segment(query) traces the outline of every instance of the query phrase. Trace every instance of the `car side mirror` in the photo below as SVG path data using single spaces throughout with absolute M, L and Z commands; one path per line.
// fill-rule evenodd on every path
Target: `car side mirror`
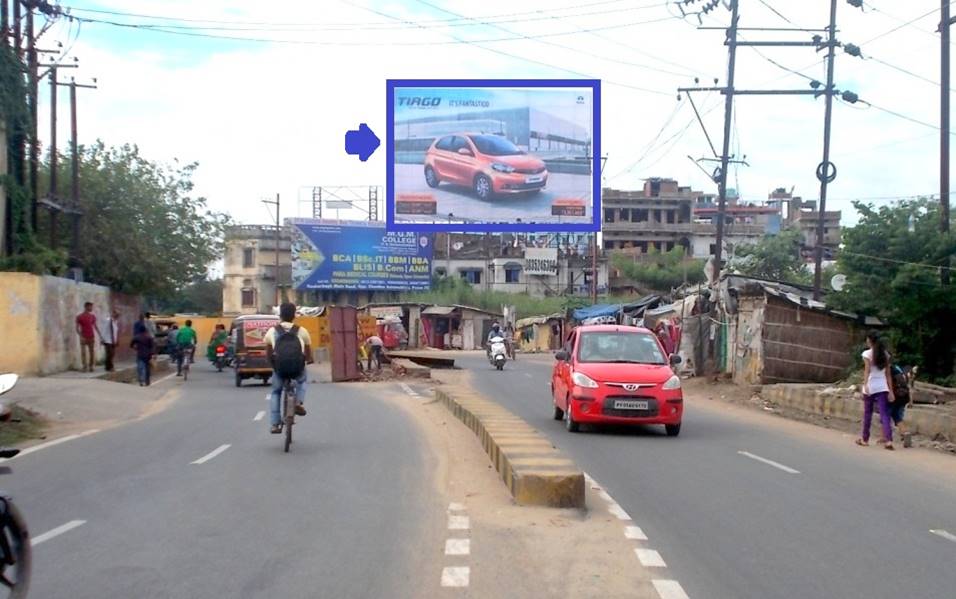
M 678 364 L 682 363 L 682 359 L 680 355 L 678 354 L 671 354 L 669 361 L 670 365 L 673 366 L 680 365 Z
M 555 352 L 555 359 L 559 361 L 567 361 L 569 358 L 569 353 L 563 350 L 558 350 L 560 351 Z
M 457 153 L 461 155 L 469 156 L 473 156 L 473 154 L 470 149 L 466 148 L 463 147 L 458 149 Z

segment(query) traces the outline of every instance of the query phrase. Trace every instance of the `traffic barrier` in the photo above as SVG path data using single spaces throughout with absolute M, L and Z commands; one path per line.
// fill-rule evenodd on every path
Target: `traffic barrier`
M 436 389 L 436 396 L 450 411 L 475 433 L 518 505 L 537 505 L 555 507 L 585 508 L 585 482 L 583 473 L 544 437 L 521 419 L 499 405 L 467 390 Z

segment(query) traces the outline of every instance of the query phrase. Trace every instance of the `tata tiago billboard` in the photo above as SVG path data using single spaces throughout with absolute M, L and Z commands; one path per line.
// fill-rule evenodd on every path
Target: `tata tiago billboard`
M 596 80 L 389 80 L 388 84 L 387 179 L 386 209 L 388 230 L 407 231 L 438 230 L 461 232 L 542 231 L 556 232 L 595 231 L 600 229 L 600 84 Z

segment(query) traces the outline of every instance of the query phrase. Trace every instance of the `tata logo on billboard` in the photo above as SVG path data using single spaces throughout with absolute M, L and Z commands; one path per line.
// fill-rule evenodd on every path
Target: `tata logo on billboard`
M 442 99 L 441 97 L 425 97 L 413 96 L 411 97 L 399 97 L 398 100 L 399 106 L 408 107 L 413 107 L 432 108 L 440 106 Z

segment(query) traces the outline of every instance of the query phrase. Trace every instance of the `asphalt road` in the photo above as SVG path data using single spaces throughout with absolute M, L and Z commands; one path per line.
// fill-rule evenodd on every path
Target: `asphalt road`
M 504 194 L 487 201 L 478 200 L 471 188 L 443 182 L 437 189 L 430 188 L 425 184 L 422 165 L 395 165 L 396 193 L 414 193 L 431 194 L 437 201 L 435 220 L 440 223 L 450 212 L 460 219 L 497 222 L 513 222 L 520 217 L 523 222 L 590 222 L 591 208 L 589 203 L 591 197 L 590 176 L 555 173 L 550 174 L 546 188 L 538 193 Z M 551 206 L 554 201 L 563 198 L 580 198 L 588 200 L 585 217 L 559 217 L 551 215 Z M 414 220 L 421 220 L 422 216 L 414 216 Z
M 0 478 L 4 491 L 14 496 L 25 515 L 35 540 L 32 597 L 63 598 L 354 597 L 419 597 L 426 588 L 439 592 L 437 571 L 422 579 L 429 551 L 408 551 L 441 536 L 445 517 L 428 476 L 434 459 L 402 410 L 355 386 L 313 384 L 309 390 L 309 415 L 298 420 L 291 453 L 283 454 L 279 435 L 268 434 L 268 416 L 254 421 L 260 411 L 268 411 L 267 388 L 248 385 L 236 390 L 228 373 L 217 374 L 199 362 L 186 385 L 175 379 L 160 384 L 181 387 L 182 397 L 159 415 L 27 454 L 6 463 L 14 472 Z M 41 534 L 73 525 L 71 529 L 44 541 Z
M 552 420 L 548 385 L 552 363 L 541 355 L 509 362 L 503 372 L 494 371 L 482 357 L 460 359 L 458 364 L 473 371 L 476 389 L 499 402 L 545 434 L 605 488 L 656 544 L 669 568 L 692 599 L 887 598 L 912 597 L 950 599 L 956 595 L 956 535 L 956 513 L 956 460 L 921 450 L 889 452 L 876 447 L 858 448 L 848 435 L 697 397 L 687 397 L 683 428 L 679 438 L 668 438 L 656 426 L 631 430 L 589 430 L 576 434 L 565 432 L 563 423 Z

